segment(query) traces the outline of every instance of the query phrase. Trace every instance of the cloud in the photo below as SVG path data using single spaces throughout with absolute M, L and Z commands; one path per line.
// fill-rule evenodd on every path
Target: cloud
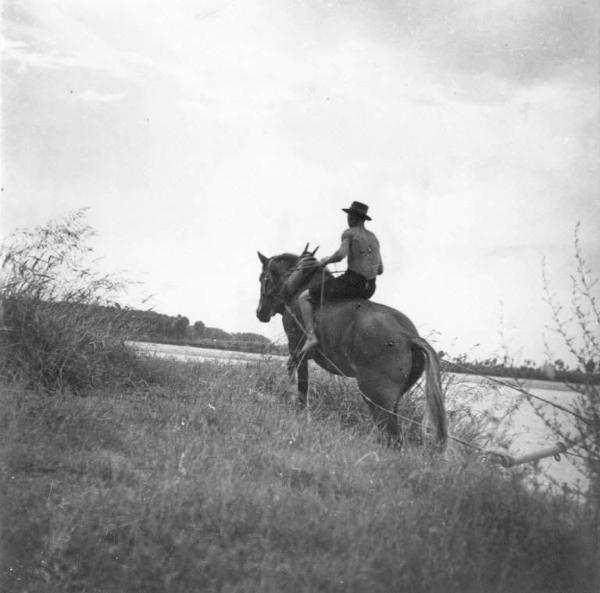
M 18 14 L 11 15 L 9 10 L 5 16 L 6 30 L 10 31 L 11 37 L 8 41 L 8 50 L 4 59 L 17 63 L 20 73 L 28 67 L 50 69 L 75 68 L 99 70 L 122 76 L 126 74 L 120 53 L 90 26 L 60 8 L 49 3 L 30 1 L 20 6 Z
M 44 51 L 39 51 L 34 48 L 32 44 L 21 41 L 17 41 L 4 37 L 2 40 L 2 50 L 3 58 L 6 63 L 15 62 L 18 66 L 20 74 L 29 67 L 48 69 L 56 69 L 68 67 L 73 67 L 77 65 L 77 61 L 74 57 L 60 54 L 56 52 Z
M 88 89 L 78 94 L 79 98 L 84 101 L 97 102 L 112 102 L 121 100 L 125 97 L 125 93 L 118 93 L 100 92 Z
M 376 3 L 366 3 L 361 0 L 328 1 L 308 0 L 304 9 L 306 15 L 320 16 L 316 27 L 335 44 L 344 36 L 366 35 L 389 47 L 398 49 L 401 62 L 414 55 L 421 56 L 428 69 L 437 71 L 440 78 L 449 84 L 462 85 L 483 74 L 517 85 L 530 85 L 558 77 L 583 79 L 592 84 L 596 83 L 600 41 L 600 5 L 586 0 L 558 0 L 550 3 L 545 0 L 485 0 L 383 0 Z
M 593 81 L 598 57 L 598 18 L 600 13 L 596 3 L 569 0 L 568 2 L 489 2 L 470 5 L 466 3 L 451 26 L 439 24 L 437 40 L 432 38 L 437 57 L 450 66 L 470 74 L 486 72 L 520 85 L 530 85 L 556 78 L 582 77 Z

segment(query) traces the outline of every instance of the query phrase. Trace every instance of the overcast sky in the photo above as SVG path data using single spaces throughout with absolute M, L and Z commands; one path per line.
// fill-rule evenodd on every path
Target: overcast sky
M 88 222 L 99 232 L 95 247 L 104 267 L 141 282 L 156 310 L 232 331 L 255 331 L 276 339 L 284 337 L 279 318 L 266 325 L 255 319 L 260 267 L 256 253 L 299 252 L 308 240 L 325 256 L 337 248 L 346 221 L 341 209 L 356 199 L 368 203 L 373 220 L 368 226 L 380 239 L 386 269 L 374 299 L 402 310 L 439 349 L 480 358 L 507 348 L 514 357 L 544 359 L 543 339 L 550 317 L 542 286 L 542 258 L 546 258 L 550 278 L 560 296 L 568 299 L 574 226 L 580 220 L 583 249 L 596 272 L 600 267 L 600 154 L 599 7 L 592 0 L 424 0 L 420 1 L 218 0 L 3 0 L 1 232 L 6 235 L 18 227 L 38 225 L 81 207 L 89 207 Z

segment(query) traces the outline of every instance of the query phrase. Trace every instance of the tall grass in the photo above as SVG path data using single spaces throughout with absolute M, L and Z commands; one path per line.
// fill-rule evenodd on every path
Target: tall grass
M 42 399 L 16 385 L 2 392 L 0 425 L 3 456 L 2 512 L 2 591 L 58 592 L 70 591 L 142 592 L 239 591 L 308 591 L 584 592 L 596 590 L 593 544 L 583 508 L 565 499 L 525 488 L 517 476 L 467 459 L 459 463 L 432 458 L 420 448 L 405 447 L 401 453 L 378 446 L 370 419 L 354 412 L 344 399 L 353 386 L 324 375 L 316 376 L 315 395 L 309 413 L 300 413 L 281 399 L 281 366 L 255 362 L 241 367 L 148 360 L 154 382 L 116 390 L 96 389 L 83 399 L 66 394 Z
M 90 243 L 94 233 L 84 222 L 85 211 L 78 211 L 66 217 L 31 230 L 23 230 L 13 234 L 3 246 L 0 255 L 1 269 L 0 302 L 3 306 L 3 322 L 9 328 L 1 333 L 2 362 L 0 370 L 4 376 L 20 377 L 31 386 L 50 393 L 67 389 L 79 393 L 112 380 L 127 380 L 136 362 L 122 340 L 128 329 L 129 319 L 115 300 L 124 286 L 124 282 L 110 275 L 102 275 L 95 270 Z
M 593 270 L 586 259 L 580 237 L 581 226 L 578 222 L 574 230 L 574 255 L 572 269 L 570 274 L 571 288 L 570 298 L 564 303 L 554 292 L 545 265 L 543 271 L 545 301 L 550 309 L 552 317 L 551 331 L 558 337 L 575 363 L 575 367 L 584 383 L 569 385 L 571 389 L 579 394 L 572 411 L 576 414 L 573 429 L 567 430 L 542 407 L 530 401 L 537 414 L 554 433 L 572 447 L 578 469 L 586 476 L 590 485 L 586 493 L 587 502 L 595 512 L 594 520 L 598 539 L 600 540 L 600 387 L 593 381 L 594 373 L 600 366 L 600 293 L 598 289 L 600 278 L 597 270 Z M 547 346 L 547 355 L 551 361 L 551 354 Z M 597 560 L 600 564 L 600 553 Z
M 126 349 L 119 307 L 110 299 L 119 286 L 112 278 L 97 276 L 85 262 L 91 232 L 78 212 L 66 220 L 18 235 L 4 248 L 2 294 L 9 331 L 0 335 L 0 590 L 7 593 L 124 592 L 375 592 L 597 592 L 596 542 L 589 518 L 590 508 L 567 498 L 526 487 L 517 473 L 484 466 L 467 456 L 432 457 L 422 448 L 411 447 L 413 423 L 404 425 L 410 437 L 401 452 L 379 446 L 370 418 L 353 383 L 317 371 L 307 412 L 299 412 L 282 397 L 287 387 L 282 366 L 263 361 L 240 366 L 182 363 L 138 357 Z M 475 438 L 481 425 L 462 412 L 451 419 L 451 430 Z M 408 397 L 401 411 L 408 419 L 421 417 L 419 397 Z

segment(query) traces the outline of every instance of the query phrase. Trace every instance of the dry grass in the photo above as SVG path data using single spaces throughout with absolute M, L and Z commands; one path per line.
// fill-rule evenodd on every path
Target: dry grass
M 78 211 L 61 220 L 30 230 L 17 231 L 1 248 L 0 305 L 3 313 L 0 325 L 6 324 L 8 331 L 2 331 L 0 375 L 27 382 L 30 387 L 51 393 L 64 390 L 82 394 L 95 386 L 134 380 L 137 363 L 123 343 L 131 322 L 125 311 L 114 300 L 126 284 L 113 276 L 96 273 L 89 243 L 94 233 L 84 222 L 84 211 Z
M 263 362 L 234 367 L 136 358 L 124 345 L 118 306 L 112 306 L 106 295 L 118 287 L 110 278 L 97 277 L 80 260 L 89 231 L 78 216 L 20 236 L 2 253 L 3 282 L 0 298 L 6 301 L 9 333 L 0 334 L 0 590 L 7 593 L 264 592 L 501 592 L 586 593 L 598 590 L 598 538 L 587 506 L 525 486 L 519 474 L 485 466 L 465 456 L 432 457 L 424 448 L 405 445 L 401 452 L 379 446 L 372 423 L 353 383 L 316 372 L 308 412 L 300 412 L 282 396 L 286 386 L 282 366 Z M 465 414 L 450 427 L 471 439 L 479 438 L 482 429 L 476 420 Z M 419 419 L 419 400 L 408 398 L 401 412 Z
M 99 389 L 82 398 L 65 395 L 43 399 L 18 385 L 2 389 L 2 590 L 35 592 L 96 591 L 108 592 L 281 591 L 496 591 L 595 592 L 593 536 L 582 510 L 567 500 L 526 489 L 518 479 L 465 459 L 463 463 L 431 458 L 419 448 L 406 447 L 400 452 L 380 447 L 351 384 L 318 374 L 311 414 L 301 413 L 281 399 L 281 367 L 254 363 L 241 367 L 177 363 L 164 360 L 149 362 L 153 381 L 117 391 Z

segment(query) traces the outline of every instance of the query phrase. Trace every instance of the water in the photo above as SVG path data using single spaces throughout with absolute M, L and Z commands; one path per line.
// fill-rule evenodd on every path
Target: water
M 554 444 L 562 439 L 548 428 L 525 395 L 508 386 L 494 384 L 481 377 L 449 373 L 446 377 L 446 394 L 448 411 L 467 409 L 482 421 L 489 428 L 485 448 L 502 451 L 514 457 L 538 451 Z M 282 356 L 229 351 L 188 346 L 134 342 L 133 346 L 140 351 L 156 356 L 187 361 L 214 361 L 225 364 L 238 364 L 267 359 L 283 363 L 287 360 Z M 537 402 L 544 416 L 557 422 L 568 436 L 575 436 L 573 416 L 552 406 L 554 402 L 568 409 L 573 408 L 579 395 L 566 386 L 548 381 L 516 381 L 504 378 L 502 382 L 518 384 L 522 389 L 551 403 Z M 585 488 L 587 481 L 577 466 L 581 463 L 579 459 L 567 454 L 561 455 L 559 462 L 552 457 L 537 462 L 544 480 L 573 487 L 580 486 Z
M 129 342 L 134 348 L 141 352 L 164 358 L 171 358 L 179 360 L 201 362 L 209 361 L 227 363 L 241 363 L 261 360 L 265 359 L 265 355 L 261 354 L 231 351 L 222 350 L 181 345 L 175 345 L 140 342 Z M 285 361 L 287 357 L 272 355 L 268 355 L 270 359 Z
M 516 381 L 504 378 L 503 382 L 512 383 L 531 394 L 547 401 L 533 400 L 533 405 L 525 395 L 509 386 L 498 385 L 479 377 L 464 375 L 454 375 L 452 384 L 447 390 L 447 406 L 449 411 L 468 405 L 475 415 L 484 420 L 489 428 L 487 448 L 507 453 L 512 457 L 535 453 L 565 440 L 546 425 L 544 419 L 559 426 L 562 434 L 575 439 L 577 433 L 574 416 L 553 406 L 557 404 L 568 410 L 574 410 L 580 395 L 564 385 L 546 381 Z M 580 487 L 585 489 L 587 480 L 581 470 L 581 459 L 568 453 L 559 455 L 559 460 L 549 457 L 530 465 L 539 469 L 542 482 L 557 486 Z

